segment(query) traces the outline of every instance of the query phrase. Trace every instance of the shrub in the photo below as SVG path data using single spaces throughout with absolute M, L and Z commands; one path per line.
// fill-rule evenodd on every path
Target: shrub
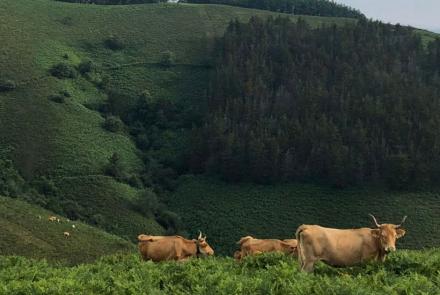
M 71 93 L 67 90 L 63 90 L 59 93 L 61 94 L 65 97 L 67 97 L 65 98 L 71 97 Z
M 117 179 L 122 179 L 126 176 L 125 169 L 125 168 L 121 160 L 121 158 L 119 154 L 115 152 L 112 155 L 108 160 L 108 163 L 105 169 L 105 174 L 109 176 L 111 176 Z
M 110 36 L 110 37 L 104 40 L 104 44 L 108 49 L 115 50 L 120 50 L 124 48 L 124 44 L 122 42 L 118 37 L 114 36 Z
M 22 193 L 26 191 L 26 185 L 25 181 L 21 176 L 14 166 L 11 160 L 4 158 L 0 153 L 0 195 L 4 196 L 15 197 L 19 197 Z
M 81 62 L 78 66 L 78 71 L 83 75 L 87 73 L 90 73 L 94 68 L 94 64 L 92 60 L 87 59 L 82 61 Z
M 49 70 L 49 71 L 51 75 L 60 79 L 69 78 L 75 78 L 77 75 L 77 73 L 74 67 L 66 63 L 59 63 L 55 65 Z
M 124 124 L 119 117 L 113 116 L 108 116 L 105 120 L 103 124 L 104 129 L 108 130 L 108 131 L 116 133 L 119 132 L 123 131 L 124 127 Z
M 154 216 L 154 213 L 158 211 L 159 205 L 159 201 L 155 193 L 150 190 L 144 190 L 139 196 L 135 203 L 134 204 L 134 210 L 145 216 L 150 217 Z
M 16 84 L 14 81 L 10 80 L 0 80 L 0 91 L 10 91 L 15 89 L 17 85 Z
M 64 103 L 65 101 L 65 96 L 63 95 L 58 94 L 55 94 L 51 95 L 47 98 L 50 100 L 57 103 Z
M 167 234 L 173 234 L 180 231 L 182 227 L 182 225 L 179 216 L 175 213 L 168 210 L 163 210 L 158 214 L 157 218 L 157 222 L 161 225 L 167 230 Z
M 160 64 L 167 67 L 171 66 L 175 64 L 175 57 L 174 53 L 168 50 L 161 53 L 160 61 Z

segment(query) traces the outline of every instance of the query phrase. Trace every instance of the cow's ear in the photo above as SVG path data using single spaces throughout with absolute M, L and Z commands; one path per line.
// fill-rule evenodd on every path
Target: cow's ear
M 380 238 L 380 229 L 372 229 L 372 230 L 371 232 L 373 237 L 376 238 Z
M 404 236 L 406 232 L 404 229 L 398 228 L 400 229 L 396 229 L 397 236 L 396 238 L 398 239 Z

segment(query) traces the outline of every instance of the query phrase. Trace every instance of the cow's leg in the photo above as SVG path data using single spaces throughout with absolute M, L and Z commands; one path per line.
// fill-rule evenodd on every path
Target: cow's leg
M 315 261 L 306 261 L 308 262 L 303 262 L 303 265 L 301 266 L 301 270 L 307 272 L 313 272 L 314 266 Z

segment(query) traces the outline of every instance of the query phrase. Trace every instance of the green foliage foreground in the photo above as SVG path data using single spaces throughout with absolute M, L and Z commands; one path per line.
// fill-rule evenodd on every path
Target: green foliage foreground
M 255 258 L 250 257 L 239 263 L 230 258 L 221 258 L 195 259 L 185 262 L 174 262 L 154 263 L 141 261 L 137 255 L 118 255 L 106 257 L 93 264 L 86 264 L 71 268 L 51 266 L 44 261 L 36 261 L 18 257 L 0 257 L 0 293 L 27 294 L 234 294 L 440 294 L 440 249 L 422 251 L 400 251 L 390 256 L 384 264 L 376 263 L 350 268 L 332 268 L 320 263 L 314 274 L 300 273 L 295 258 L 276 255 L 266 255 Z

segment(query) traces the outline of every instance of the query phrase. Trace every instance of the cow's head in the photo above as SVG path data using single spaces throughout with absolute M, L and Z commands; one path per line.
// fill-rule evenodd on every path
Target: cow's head
M 396 240 L 404 236 L 405 234 L 405 230 L 401 228 L 402 224 L 406 221 L 407 216 L 404 216 L 400 224 L 397 225 L 393 224 L 379 224 L 376 219 L 372 214 L 368 214 L 372 217 L 377 228 L 372 231 L 373 236 L 379 240 L 381 248 L 387 253 L 392 252 L 396 250 L 396 245 L 395 247 Z
M 235 251 L 234 254 L 234 259 L 239 260 L 242 258 L 242 252 L 240 251 Z
M 214 251 L 206 241 L 206 235 L 203 237 L 201 232 L 199 232 L 199 235 L 196 241 L 198 249 L 201 255 L 207 255 L 209 256 L 214 255 Z

